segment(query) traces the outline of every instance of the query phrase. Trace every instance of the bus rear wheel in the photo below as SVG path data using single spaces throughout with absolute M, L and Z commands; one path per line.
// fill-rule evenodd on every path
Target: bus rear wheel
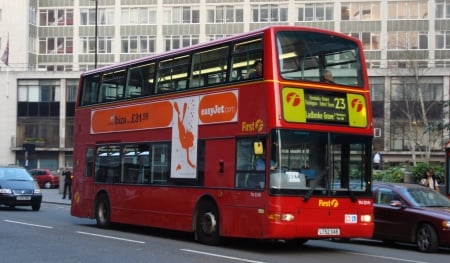
M 110 208 L 109 201 L 106 195 L 102 194 L 97 198 L 95 206 L 95 213 L 96 223 L 98 227 L 103 228 L 107 228 L 111 225 L 110 218 Z
M 220 227 L 219 214 L 218 209 L 214 203 L 207 201 L 209 202 L 204 202 L 199 205 L 197 217 L 196 222 L 196 236 L 198 240 L 202 243 L 210 245 L 218 245 L 220 242 L 220 235 L 219 231 Z

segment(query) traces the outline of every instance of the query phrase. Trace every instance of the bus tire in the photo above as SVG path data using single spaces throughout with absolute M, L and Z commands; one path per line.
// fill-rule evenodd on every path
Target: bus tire
M 425 252 L 434 252 L 438 250 L 439 244 L 438 240 L 438 236 L 434 228 L 430 225 L 426 223 L 424 223 L 418 227 L 416 234 L 416 243 L 420 251 Z
M 95 217 L 97 226 L 101 228 L 106 228 L 110 227 L 111 224 L 110 219 L 110 207 L 109 200 L 105 194 L 101 194 L 97 199 L 95 203 Z
M 209 245 L 218 245 L 220 242 L 220 235 L 219 231 L 220 227 L 220 221 L 218 209 L 216 205 L 210 201 L 206 201 L 199 204 L 196 220 L 196 236 L 199 242 Z

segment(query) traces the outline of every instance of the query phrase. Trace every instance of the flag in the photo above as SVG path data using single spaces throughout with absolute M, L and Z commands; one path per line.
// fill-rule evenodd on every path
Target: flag
M 9 38 L 6 45 L 6 47 L 1 58 L 1 59 L 6 66 L 9 66 Z

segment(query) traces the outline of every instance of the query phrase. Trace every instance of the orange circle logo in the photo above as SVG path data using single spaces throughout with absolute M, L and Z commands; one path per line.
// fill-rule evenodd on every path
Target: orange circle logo
M 286 100 L 288 103 L 290 105 L 294 107 L 300 105 L 301 101 L 301 99 L 299 95 L 295 92 L 289 92 L 286 96 Z

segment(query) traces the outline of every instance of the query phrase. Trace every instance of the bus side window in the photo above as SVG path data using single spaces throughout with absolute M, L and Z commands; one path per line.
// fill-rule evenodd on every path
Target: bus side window
M 216 84 L 225 82 L 227 78 L 227 68 L 228 46 L 223 46 L 225 47 L 220 47 L 209 50 L 199 52 L 193 54 L 192 59 L 192 69 L 190 83 L 190 87 L 193 88 Z
M 234 74 L 230 74 L 229 81 L 237 81 L 244 80 L 244 78 L 252 68 L 256 60 L 262 61 L 263 54 L 262 43 L 262 38 L 258 38 L 256 39 L 248 39 L 238 43 L 234 46 L 232 58 L 232 64 L 231 69 Z
M 81 105 L 87 105 L 94 104 L 98 102 L 97 100 L 99 89 L 100 75 L 93 75 L 95 76 L 90 76 L 85 78 L 83 85 L 82 93 L 81 97 L 82 97 L 81 101 Z

